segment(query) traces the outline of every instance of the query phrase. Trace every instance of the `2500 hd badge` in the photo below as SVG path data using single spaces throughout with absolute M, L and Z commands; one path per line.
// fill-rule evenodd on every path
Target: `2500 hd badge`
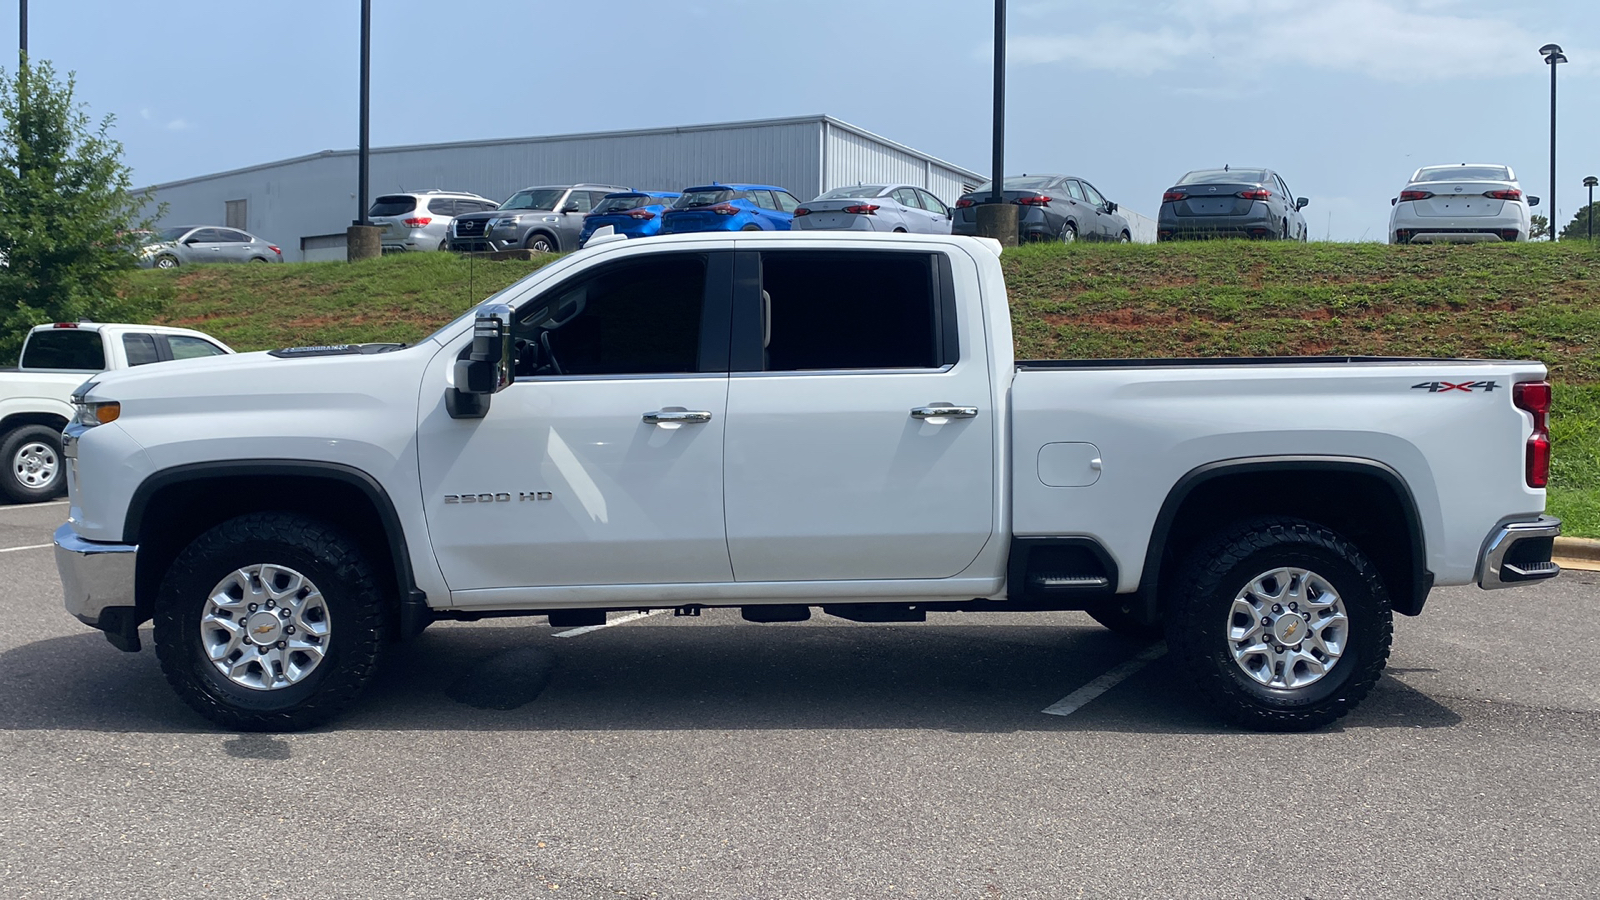
M 496 493 L 458 494 L 444 494 L 444 504 L 466 504 L 504 502 L 509 502 L 513 499 L 510 492 L 497 492 Z M 524 491 L 517 494 L 519 501 L 548 501 L 553 500 L 553 493 L 546 491 Z

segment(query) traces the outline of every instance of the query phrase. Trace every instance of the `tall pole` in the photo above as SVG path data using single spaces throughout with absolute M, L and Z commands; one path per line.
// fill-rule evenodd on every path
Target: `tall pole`
M 1555 59 L 1559 52 L 1547 59 L 1551 75 L 1550 144 L 1550 199 L 1547 208 L 1550 224 L 1550 241 L 1557 241 L 1556 184 L 1556 146 L 1557 84 L 1556 77 L 1557 67 Z
M 28 0 L 20 0 L 19 7 L 19 61 L 25 64 L 28 51 Z
M 370 44 L 371 0 L 362 0 L 361 15 L 360 84 L 359 134 L 358 215 L 355 225 L 368 225 L 369 153 L 370 69 Z
M 995 0 L 993 99 L 992 185 L 990 203 L 1002 203 L 1002 186 L 1004 167 L 1005 62 L 1006 56 L 1006 0 Z
M 1600 178 L 1591 175 L 1584 178 L 1583 184 L 1588 190 L 1588 204 L 1585 211 L 1587 222 L 1587 238 L 1591 243 L 1594 239 L 1594 220 L 1595 216 L 1594 201 L 1594 188 L 1600 184 Z

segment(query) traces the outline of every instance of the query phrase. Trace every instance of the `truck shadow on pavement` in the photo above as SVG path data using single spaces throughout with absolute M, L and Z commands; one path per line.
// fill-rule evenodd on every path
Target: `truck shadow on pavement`
M 545 626 L 481 624 L 434 627 L 412 643 L 396 646 L 363 700 L 323 731 L 454 730 L 524 730 L 528 731 L 928 729 L 959 733 L 1046 731 L 1225 734 L 1231 732 L 1189 697 L 1164 656 L 1067 718 L 1040 711 L 1137 654 L 1145 646 L 1095 627 L 1053 625 L 858 625 L 854 624 L 627 626 L 558 641 Z M 202 733 L 217 731 L 178 700 L 159 671 L 146 631 L 146 652 L 125 655 L 94 634 L 42 640 L 0 653 L 0 729 Z M 1363 705 L 1334 728 L 1451 727 L 1463 721 L 1453 710 L 1387 676 Z M 270 743 L 232 748 L 246 756 L 281 752 Z

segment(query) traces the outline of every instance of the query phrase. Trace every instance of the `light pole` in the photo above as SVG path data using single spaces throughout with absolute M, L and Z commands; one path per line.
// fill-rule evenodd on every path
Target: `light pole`
M 1552 43 L 1542 46 L 1539 51 L 1550 68 L 1551 81 L 1550 146 L 1550 189 L 1547 209 L 1550 226 L 1550 240 L 1554 242 L 1557 238 L 1556 187 L 1556 100 L 1557 96 L 1556 75 L 1556 67 L 1560 64 L 1568 61 L 1559 45 Z
M 28 0 L 20 0 L 19 7 L 19 61 L 25 65 L 28 51 Z
M 980 201 L 976 209 L 978 231 L 980 235 L 993 238 L 1005 245 L 1016 245 L 1018 241 L 1018 208 L 1003 201 L 1004 152 L 1005 63 L 1006 29 L 1006 0 L 995 0 L 995 17 L 994 36 L 992 169 L 990 194 L 986 200 Z
M 1594 238 L 1594 189 L 1600 182 L 1595 176 L 1586 176 L 1583 181 L 1584 186 L 1588 188 L 1588 204 L 1586 208 L 1587 226 L 1587 239 L 1592 242 Z
M 358 209 L 357 217 L 347 229 L 347 261 L 377 257 L 381 254 L 381 229 L 370 224 L 368 216 L 370 72 L 370 46 L 371 0 L 361 0 L 360 56 L 359 91 Z

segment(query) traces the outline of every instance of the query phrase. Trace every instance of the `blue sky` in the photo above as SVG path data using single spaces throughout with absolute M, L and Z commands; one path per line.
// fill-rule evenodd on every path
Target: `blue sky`
M 1133 0 L 1010 0 L 1008 171 L 1068 172 L 1086 177 L 1123 205 L 1151 216 L 1165 187 L 1188 169 L 1231 163 L 1275 167 L 1311 204 L 1305 212 L 1314 237 L 1382 240 L 1391 198 L 1418 165 L 1466 161 L 1510 163 L 1532 194 L 1548 194 L 1548 72 L 1536 51 L 1545 42 L 1560 43 L 1574 62 L 1560 68 L 1559 206 L 1563 224 L 1581 205 L 1581 176 L 1600 172 L 1600 3 L 1591 0 Z M 491 4 L 374 0 L 372 140 L 382 145 L 647 127 L 826 113 L 982 173 L 989 167 L 991 1 L 982 0 L 608 0 L 578 4 L 521 0 Z M 157 183 L 357 143 L 358 0 L 281 0 L 272 4 L 177 0 L 156 4 L 106 0 L 34 0 L 30 5 L 30 52 L 78 75 L 79 96 L 96 115 L 111 113 L 139 183 Z M 0 39 L 15 39 L 17 0 L 0 0 Z

